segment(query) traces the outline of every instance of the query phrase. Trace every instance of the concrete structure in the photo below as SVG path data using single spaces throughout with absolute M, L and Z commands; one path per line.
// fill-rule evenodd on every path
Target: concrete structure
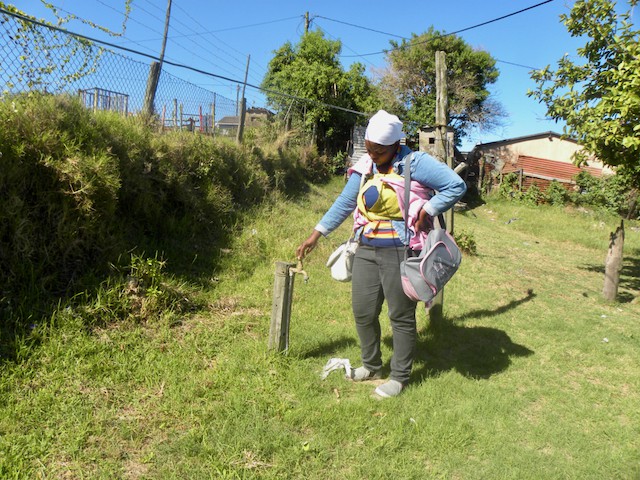
M 271 119 L 274 115 L 274 113 L 264 108 L 253 107 L 246 110 L 244 126 L 249 128 L 258 126 L 263 122 Z M 217 122 L 216 126 L 222 135 L 235 135 L 239 125 L 239 116 L 225 116 Z

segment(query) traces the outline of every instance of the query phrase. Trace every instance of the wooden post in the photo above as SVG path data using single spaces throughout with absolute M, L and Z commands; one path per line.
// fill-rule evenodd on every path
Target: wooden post
M 161 68 L 160 63 L 156 62 L 151 62 L 150 68 L 144 100 L 143 113 L 149 117 L 153 115 L 155 111 L 154 105 L 155 101 L 155 96 L 159 79 Z
M 604 299 L 608 301 L 615 301 L 617 297 L 620 273 L 623 261 L 624 231 L 624 223 L 622 220 L 620 225 L 615 232 L 610 234 L 610 242 L 605 264 L 605 278 L 603 290 Z
M 158 62 L 152 62 L 150 68 L 144 100 L 143 113 L 150 117 L 154 114 L 154 108 L 155 98 L 165 52 L 169 26 L 172 0 L 168 0 L 166 12 L 164 31 L 160 55 Z
M 247 59 L 247 63 L 245 73 L 244 82 L 242 90 L 241 107 L 238 120 L 239 124 L 238 123 L 237 140 L 238 145 L 242 143 L 246 111 L 246 104 L 245 91 L 247 82 L 249 66 L 250 62 L 250 54 Z
M 216 100 L 216 95 L 214 92 L 214 100 L 212 104 L 211 105 L 211 132 L 212 137 L 215 137 L 215 120 Z
M 295 276 L 291 274 L 290 269 L 296 266 L 295 264 L 283 262 L 276 262 L 271 321 L 268 346 L 269 350 L 275 350 L 278 352 L 287 351 L 289 343 L 289 330 L 291 310 L 294 282 Z
M 173 123 L 174 129 L 178 129 L 177 107 L 177 99 L 174 99 L 173 102 Z
M 446 162 L 449 167 L 453 169 L 453 158 L 452 143 L 449 138 L 448 119 L 448 94 L 446 74 L 446 56 L 444 51 L 436 51 L 436 101 L 435 124 L 435 149 L 436 155 L 440 161 Z M 429 312 L 429 317 L 432 322 L 440 322 L 443 318 L 443 306 L 444 302 L 442 289 L 433 300 Z M 453 234 L 453 207 L 444 214 L 447 231 Z
M 243 139 L 244 123 L 245 119 L 246 105 L 246 99 L 242 98 L 240 102 L 240 114 L 238 117 L 238 128 L 236 134 L 236 143 L 241 144 Z
M 518 189 L 522 194 L 524 182 L 524 173 L 523 169 L 520 169 L 518 172 Z

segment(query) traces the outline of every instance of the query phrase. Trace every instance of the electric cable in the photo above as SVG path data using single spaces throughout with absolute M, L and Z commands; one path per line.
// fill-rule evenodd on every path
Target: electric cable
M 165 57 L 163 63 L 204 75 L 252 88 L 265 93 L 270 93 L 274 95 L 330 108 L 358 115 L 366 116 L 366 113 L 330 104 L 316 100 L 300 97 L 270 89 L 266 89 L 259 86 L 236 79 L 216 74 L 200 69 L 169 60 Z M 77 38 L 142 56 L 156 61 L 160 61 L 159 57 L 141 52 L 109 42 L 101 40 L 81 34 L 69 31 L 59 27 L 47 24 L 38 20 L 10 11 L 0 6 L 0 13 L 2 13 L 27 22 Z
M 455 31 L 436 36 L 435 38 L 442 38 L 447 36 L 456 35 L 460 33 L 481 27 L 522 13 L 539 7 L 552 2 L 556 0 L 545 0 L 545 1 L 499 17 Z M 414 46 L 431 42 L 434 38 L 412 43 L 410 42 L 406 45 L 395 47 L 391 49 L 357 55 L 346 55 L 341 57 L 346 58 L 377 55 L 387 53 L 390 51 L 397 50 L 404 48 L 409 48 Z M 363 29 L 367 27 L 359 27 Z

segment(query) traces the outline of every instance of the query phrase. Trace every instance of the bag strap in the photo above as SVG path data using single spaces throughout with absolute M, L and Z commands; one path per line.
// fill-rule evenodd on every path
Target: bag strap
M 365 179 L 368 174 L 362 173 L 361 172 L 360 185 L 359 183 L 358 196 L 359 196 L 365 183 Z M 356 238 L 356 233 L 354 230 L 351 235 L 349 240 L 355 240 Z M 370 174 L 373 170 L 373 163 L 369 172 Z
M 406 225 L 408 214 L 410 198 L 411 178 L 410 164 L 413 157 L 413 152 L 404 157 L 404 166 L 405 190 L 404 196 L 405 202 L 404 201 L 405 219 L 405 248 L 404 259 L 407 260 L 409 248 L 409 229 Z M 438 214 L 439 227 L 442 229 L 446 229 L 445 220 L 443 214 Z

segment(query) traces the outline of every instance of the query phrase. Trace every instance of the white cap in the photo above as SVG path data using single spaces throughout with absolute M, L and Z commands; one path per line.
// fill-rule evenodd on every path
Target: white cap
M 404 138 L 404 134 L 402 131 L 403 124 L 396 115 L 390 114 L 384 110 L 380 110 L 370 119 L 365 134 L 365 139 L 377 144 L 384 145 L 391 145 Z

